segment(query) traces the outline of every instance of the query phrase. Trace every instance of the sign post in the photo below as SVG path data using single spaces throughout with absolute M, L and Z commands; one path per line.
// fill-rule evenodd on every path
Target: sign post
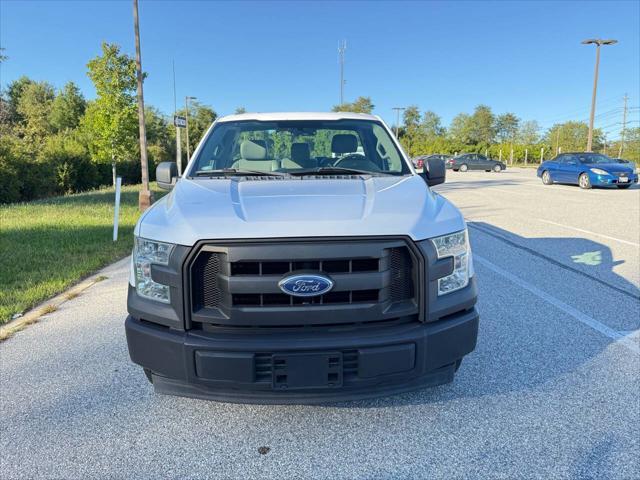
M 174 125 L 176 128 L 176 160 L 178 172 L 178 176 L 182 176 L 182 164 L 181 141 L 181 134 L 180 129 L 186 127 L 186 117 L 174 115 Z
M 119 208 L 120 202 L 121 187 L 122 177 L 117 177 L 115 187 L 115 199 L 114 218 L 113 241 L 117 241 L 118 235 Z

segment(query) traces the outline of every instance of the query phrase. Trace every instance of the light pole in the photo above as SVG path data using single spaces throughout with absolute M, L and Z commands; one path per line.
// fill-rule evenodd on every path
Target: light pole
M 134 29 L 135 35 L 136 60 L 137 82 L 137 95 L 139 128 L 139 137 L 141 161 L 141 174 L 142 188 L 139 193 L 139 208 L 142 212 L 149 207 L 153 201 L 153 196 L 149 188 L 148 162 L 147 155 L 147 148 L 143 93 L 143 77 L 141 63 L 141 55 L 139 29 L 138 10 L 138 4 L 137 0 L 133 0 Z
M 601 39 L 588 39 L 581 42 L 583 44 L 596 44 L 596 58 L 594 78 L 592 97 L 591 109 L 589 125 L 587 145 L 586 151 L 591 153 L 592 147 L 593 131 L 595 111 L 596 101 L 596 95 L 598 78 L 600 54 L 600 47 L 603 45 L 614 45 L 618 40 L 610 39 L 605 40 Z
M 189 133 L 189 101 L 194 99 L 195 101 L 196 97 L 190 96 L 186 96 L 185 99 L 185 106 L 186 114 L 185 112 L 186 120 L 186 138 L 187 160 L 187 165 L 191 157 L 190 156 Z
M 398 138 L 398 134 L 400 117 L 400 112 L 405 110 L 407 108 L 405 107 L 393 107 L 392 109 L 396 111 L 397 115 L 397 118 L 395 132 L 396 138 Z

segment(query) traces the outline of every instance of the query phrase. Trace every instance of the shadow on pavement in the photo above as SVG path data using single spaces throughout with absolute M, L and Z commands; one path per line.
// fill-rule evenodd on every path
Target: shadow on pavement
M 480 331 L 476 350 L 466 357 L 452 384 L 379 399 L 332 404 L 331 407 L 352 408 L 375 408 L 422 404 L 485 396 L 492 396 L 536 389 L 562 378 L 599 355 L 613 340 L 572 319 L 558 325 L 563 312 L 527 291 L 515 286 L 513 291 L 500 291 L 479 273 Z M 601 296 L 602 309 L 619 308 L 618 321 L 619 330 L 634 331 L 640 328 L 640 291 L 637 286 L 615 273 L 612 268 L 625 260 L 614 260 L 608 246 L 583 238 L 525 238 L 483 222 L 469 222 L 470 227 L 507 241 L 493 242 L 508 249 L 518 248 L 524 250 L 522 257 L 534 267 L 545 269 L 560 268 L 562 278 L 567 278 L 567 292 L 578 291 L 582 295 L 592 295 L 593 289 L 580 292 L 584 282 L 596 282 L 596 293 Z M 598 312 L 590 312 L 576 295 L 571 305 L 586 314 L 598 316 Z M 532 284 L 526 268 L 508 272 Z M 562 262 L 542 252 L 552 252 L 565 255 L 570 261 Z M 614 295 L 622 304 L 608 305 Z

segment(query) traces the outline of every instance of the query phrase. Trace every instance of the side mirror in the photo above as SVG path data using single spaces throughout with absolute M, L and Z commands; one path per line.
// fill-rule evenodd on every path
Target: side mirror
M 163 162 L 157 165 L 156 172 L 156 180 L 159 188 L 166 190 L 171 190 L 174 186 L 178 178 L 177 164 L 174 162 Z
M 425 162 L 423 171 L 423 175 L 426 182 L 429 186 L 434 186 L 445 182 L 446 173 L 446 169 L 444 160 L 433 158 L 435 159 L 429 159 Z

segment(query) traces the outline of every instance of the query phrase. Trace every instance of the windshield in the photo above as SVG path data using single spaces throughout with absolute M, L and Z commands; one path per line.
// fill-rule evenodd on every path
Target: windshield
M 575 157 L 578 158 L 579 162 L 583 164 L 605 164 L 614 163 L 616 162 L 606 155 L 600 154 L 593 154 L 586 153 L 582 154 L 574 154 Z
M 379 122 L 363 120 L 338 120 L 334 121 L 251 121 L 221 122 L 215 126 L 206 139 L 189 172 L 189 176 L 201 176 L 224 170 L 225 175 L 272 173 L 290 174 L 319 173 L 362 173 L 374 175 L 403 175 L 411 173 L 386 129 Z

